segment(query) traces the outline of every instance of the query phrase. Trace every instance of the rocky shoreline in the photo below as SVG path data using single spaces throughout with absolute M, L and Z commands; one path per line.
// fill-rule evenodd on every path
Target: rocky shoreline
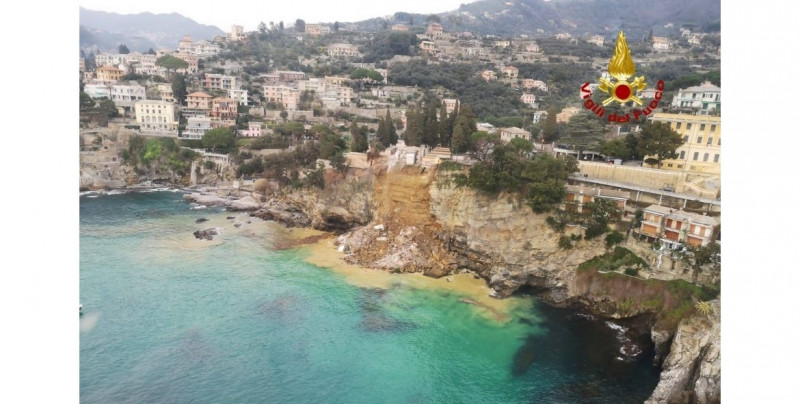
M 558 247 L 558 235 L 547 226 L 544 216 L 527 213 L 511 198 L 488 199 L 468 190 L 437 187 L 429 181 L 409 181 L 400 174 L 379 180 L 372 189 L 351 183 L 320 192 L 305 190 L 274 194 L 269 198 L 257 192 L 215 188 L 181 189 L 187 202 L 204 206 L 224 206 L 227 210 L 248 212 L 252 216 L 281 223 L 288 227 L 308 227 L 337 234 L 336 245 L 348 263 L 391 272 L 421 272 L 427 276 L 441 277 L 466 269 L 485 280 L 497 298 L 507 297 L 522 289 L 550 305 L 573 309 L 602 319 L 625 320 L 632 325 L 626 331 L 632 339 L 648 334 L 656 349 L 655 366 L 662 366 L 661 380 L 646 403 L 719 403 L 720 389 L 718 300 L 715 317 L 693 315 L 683 320 L 676 329 L 659 328 L 648 311 L 621 312 L 619 302 L 611 296 L 600 297 L 588 292 L 598 287 L 593 280 L 577 276 L 578 265 L 607 251 L 602 241 L 580 241 L 573 249 L 565 250 Z M 126 187 L 125 191 L 143 189 Z

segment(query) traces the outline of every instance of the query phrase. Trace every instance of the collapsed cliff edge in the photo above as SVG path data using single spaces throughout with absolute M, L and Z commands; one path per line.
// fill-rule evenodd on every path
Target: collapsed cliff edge
M 468 269 L 487 281 L 496 297 L 504 298 L 523 288 L 548 304 L 578 309 L 602 318 L 627 319 L 646 325 L 641 331 L 650 335 L 656 350 L 656 365 L 663 366 L 660 382 L 647 403 L 712 403 L 720 401 L 719 334 L 719 306 L 716 302 L 714 315 L 699 315 L 694 308 L 695 301 L 709 300 L 700 287 L 681 281 L 662 281 L 601 270 L 603 262 L 614 259 L 619 253 L 628 254 L 646 266 L 645 262 L 626 249 L 609 250 L 602 237 L 590 240 L 578 239 L 570 249 L 559 246 L 559 240 L 564 234 L 554 230 L 547 224 L 547 214 L 534 214 L 517 196 L 502 194 L 498 197 L 489 197 L 469 188 L 459 188 L 437 180 L 435 171 L 421 172 L 419 167 L 408 166 L 397 170 L 380 170 L 371 185 L 371 199 L 350 192 L 346 198 L 337 190 L 338 198 L 318 197 L 310 204 L 308 196 L 283 198 L 269 202 L 274 207 L 288 202 L 294 212 L 307 211 L 314 228 L 326 229 L 326 212 L 337 211 L 336 244 L 349 263 L 394 272 L 421 272 L 428 276 L 439 277 Z M 582 229 L 578 227 L 566 231 L 573 234 L 581 233 Z

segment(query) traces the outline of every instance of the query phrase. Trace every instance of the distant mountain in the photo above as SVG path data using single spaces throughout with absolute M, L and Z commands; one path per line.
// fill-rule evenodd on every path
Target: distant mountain
M 720 0 L 495 0 L 482 0 L 469 4 L 463 4 L 456 10 L 437 14 L 445 31 L 454 32 L 468 31 L 474 34 L 494 35 L 503 37 L 524 34 L 534 37 L 551 36 L 558 33 L 568 33 L 575 36 L 600 34 L 612 39 L 621 27 L 629 38 L 642 38 L 652 30 L 656 36 L 676 34 L 682 26 L 692 26 L 694 31 L 720 31 Z M 428 15 L 398 12 L 388 19 L 376 18 L 356 23 L 357 27 L 364 30 L 381 30 L 385 21 L 390 26 L 396 23 L 408 24 L 413 17 L 414 27 L 426 27 Z
M 80 8 L 80 49 L 98 49 L 102 51 L 116 51 L 120 43 L 124 43 L 130 50 L 143 52 L 151 48 L 156 49 L 160 47 L 175 49 L 183 36 L 188 35 L 194 40 L 205 39 L 209 40 L 218 35 L 224 35 L 223 31 L 215 26 L 199 24 L 193 20 L 176 13 L 166 14 L 155 14 L 147 12 L 136 14 L 121 14 Z

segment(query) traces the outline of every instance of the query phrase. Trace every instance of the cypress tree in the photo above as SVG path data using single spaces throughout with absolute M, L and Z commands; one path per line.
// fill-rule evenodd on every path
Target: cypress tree
M 433 147 L 439 144 L 439 123 L 437 119 L 437 101 L 435 98 L 433 101 L 429 102 L 425 113 L 422 143 L 429 146 Z
M 447 114 L 446 102 L 442 102 L 439 112 L 439 126 L 440 142 L 442 146 L 446 147 L 450 147 L 450 141 L 452 134 L 452 128 L 450 120 Z

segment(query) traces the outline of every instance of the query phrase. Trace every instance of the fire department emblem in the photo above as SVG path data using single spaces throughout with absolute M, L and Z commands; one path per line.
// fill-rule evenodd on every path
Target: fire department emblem
M 637 94 L 646 87 L 645 76 L 636 77 L 630 84 L 627 80 L 635 75 L 635 67 L 626 40 L 624 32 L 620 30 L 616 42 L 614 54 L 610 60 L 608 68 L 608 73 L 616 81 L 601 77 L 598 89 L 610 96 L 601 102 L 604 107 L 615 101 L 622 104 L 632 101 L 636 104 L 641 106 L 643 102 L 636 94 Z

